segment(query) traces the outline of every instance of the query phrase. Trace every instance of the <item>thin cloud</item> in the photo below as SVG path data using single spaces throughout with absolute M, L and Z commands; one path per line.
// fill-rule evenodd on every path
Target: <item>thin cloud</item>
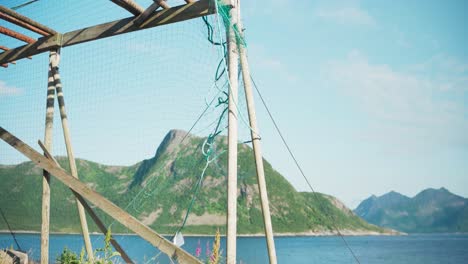
M 0 96 L 8 96 L 17 95 L 21 93 L 21 90 L 18 88 L 12 86 L 8 86 L 5 82 L 0 80 Z
M 359 25 L 372 26 L 376 25 L 375 19 L 366 11 L 361 8 L 357 7 L 339 7 L 341 8 L 325 9 L 318 9 L 315 14 L 318 17 L 325 20 L 330 21 L 341 24 L 352 24 Z
M 299 78 L 295 73 L 290 70 L 290 67 L 283 62 L 278 58 L 273 55 L 269 54 L 265 47 L 256 45 L 250 45 L 250 58 L 253 64 L 254 64 L 259 68 L 266 70 L 272 74 L 272 75 L 277 76 L 286 80 L 289 82 L 296 82 Z
M 415 65 L 411 65 L 408 69 L 414 76 L 424 76 L 430 74 L 429 80 L 440 85 L 437 86 L 438 92 L 445 94 L 457 99 L 466 98 L 466 94 L 468 93 L 468 64 L 464 61 L 444 53 L 440 53 L 433 56 L 427 60 Z M 460 103 L 455 106 L 460 108 Z
M 357 51 L 353 51 L 343 60 L 331 61 L 326 68 L 327 78 L 333 81 L 347 97 L 361 108 L 369 119 L 370 128 L 362 133 L 361 138 L 376 141 L 390 148 L 426 150 L 435 147 L 468 145 L 463 131 L 468 131 L 468 123 L 466 119 L 468 109 L 456 95 L 466 82 L 467 74 L 453 75 L 449 71 L 436 73 L 440 76 L 435 78 L 433 72 L 427 69 L 437 66 L 429 66 L 427 62 L 422 66 L 418 66 L 419 72 L 405 71 L 398 71 L 387 65 L 371 64 L 367 58 Z M 447 89 L 448 85 L 452 89 Z M 455 83 L 457 87 L 453 87 Z

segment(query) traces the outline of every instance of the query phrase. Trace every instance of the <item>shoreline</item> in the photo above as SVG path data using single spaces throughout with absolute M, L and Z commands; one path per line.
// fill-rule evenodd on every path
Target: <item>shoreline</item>
M 356 236 L 405 236 L 409 234 L 400 232 L 391 232 L 381 233 L 372 231 L 340 230 L 341 235 L 349 237 Z M 282 233 L 274 233 L 274 237 L 329 237 L 338 236 L 339 234 L 335 232 L 323 231 L 325 232 L 304 232 L 294 233 L 290 232 Z M 257 237 L 265 237 L 265 234 L 261 233 L 256 233 L 252 234 L 239 234 L 236 236 L 241 238 L 248 237 L 256 238 Z M 18 230 L 12 232 L 15 234 L 32 234 L 39 235 L 42 233 L 39 231 Z M 81 233 L 75 232 L 50 232 L 51 235 L 81 235 Z M 214 237 L 214 235 L 206 234 L 183 234 L 184 237 Z M 119 233 L 115 233 L 112 235 L 121 236 L 138 236 L 137 234 Z M 0 234 L 11 234 L 10 230 L 0 230 Z M 102 233 L 98 232 L 90 232 L 90 235 L 103 235 Z M 163 236 L 168 237 L 173 236 L 173 234 L 160 234 Z M 450 234 L 465 234 L 463 233 L 447 233 Z M 221 235 L 221 237 L 225 237 L 225 235 Z

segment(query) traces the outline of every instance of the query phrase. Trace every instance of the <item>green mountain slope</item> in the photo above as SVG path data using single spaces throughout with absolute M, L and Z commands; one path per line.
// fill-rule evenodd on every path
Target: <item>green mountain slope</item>
M 155 156 L 131 166 L 108 166 L 81 159 L 77 161 L 79 175 L 82 181 L 159 232 L 164 233 L 173 233 L 181 224 L 190 202 L 195 184 L 205 165 L 205 159 L 201 152 L 204 139 L 189 134 L 184 143 L 178 144 L 187 133 L 173 129 L 167 135 L 157 150 Z M 335 198 L 327 195 L 297 192 L 289 182 L 265 161 L 265 170 L 272 214 L 273 229 L 277 233 L 296 233 L 331 232 L 333 224 L 350 232 L 355 231 L 381 233 L 383 229 L 367 223 L 353 213 Z M 15 165 L 0 165 L 0 204 L 7 217 L 14 230 L 40 230 L 41 216 L 41 193 L 42 187 L 41 170 L 30 162 Z M 223 231 L 225 223 L 226 181 L 226 138 L 220 136 L 216 142 L 218 158 L 208 166 L 203 182 L 183 232 L 200 234 L 201 233 L 213 234 L 219 226 Z M 239 143 L 238 208 L 238 231 L 242 234 L 263 232 L 263 226 L 252 149 L 246 145 Z M 51 231 L 70 232 L 80 232 L 75 201 L 70 191 L 63 185 L 52 177 L 51 196 Z M 127 232 L 125 228 L 116 223 L 112 226 L 113 232 Z M 60 156 L 57 161 L 68 171 L 67 160 Z M 112 223 L 111 219 L 98 210 L 100 215 L 108 225 Z M 97 232 L 97 227 L 89 220 L 90 229 Z M 6 224 L 0 220 L 0 229 L 6 230 Z
M 412 198 L 410 198 L 395 192 L 391 192 L 379 197 L 373 196 L 365 200 L 355 209 L 355 213 L 369 222 L 377 225 L 411 233 L 440 232 L 468 232 L 468 199 L 459 196 L 451 193 L 444 187 L 439 189 L 428 189 L 424 190 Z

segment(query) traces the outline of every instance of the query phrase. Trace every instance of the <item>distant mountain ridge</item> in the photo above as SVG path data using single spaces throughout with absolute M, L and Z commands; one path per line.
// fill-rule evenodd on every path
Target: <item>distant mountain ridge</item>
M 180 130 L 171 130 L 160 144 L 154 156 L 131 166 L 109 166 L 81 159 L 77 160 L 78 172 L 81 180 L 89 186 L 123 208 L 149 226 L 162 233 L 173 234 L 182 222 L 192 197 L 193 189 L 205 165 L 206 159 L 200 151 L 206 138 L 197 137 Z M 343 234 L 375 234 L 392 232 L 370 224 L 361 219 L 334 197 L 320 193 L 316 195 L 296 191 L 290 183 L 264 159 L 266 177 L 272 216 L 273 229 L 277 233 L 300 234 L 333 234 L 333 226 L 339 227 Z M 17 165 L 0 165 L 0 205 L 5 213 L 13 229 L 39 231 L 41 223 L 41 170 L 31 162 L 25 162 Z M 195 234 L 214 234 L 218 227 L 223 231 L 225 226 L 226 196 L 226 173 L 227 155 L 225 151 L 227 138 L 220 135 L 216 140 L 218 159 L 210 164 L 206 172 L 202 185 L 190 214 L 183 232 Z M 238 230 L 240 234 L 253 234 L 264 232 L 252 149 L 245 144 L 239 144 L 238 173 Z M 69 189 L 52 177 L 51 196 L 51 232 L 79 232 L 80 228 L 74 199 Z M 57 157 L 58 161 L 64 169 L 68 171 L 68 161 L 63 157 Z M 112 232 L 126 232 L 126 228 L 114 223 Z M 114 221 L 98 210 L 98 213 L 108 225 Z M 88 220 L 91 231 L 98 231 L 92 220 Z M 0 220 L 0 230 L 7 230 L 6 224 Z
M 406 196 L 396 192 L 392 191 L 379 197 L 373 195 L 360 203 L 358 207 L 354 210 L 355 213 L 370 223 L 383 227 L 395 229 L 399 231 L 410 233 L 451 232 L 468 232 L 468 199 L 454 194 L 444 188 L 436 189 L 430 188 L 422 191 L 412 198 Z

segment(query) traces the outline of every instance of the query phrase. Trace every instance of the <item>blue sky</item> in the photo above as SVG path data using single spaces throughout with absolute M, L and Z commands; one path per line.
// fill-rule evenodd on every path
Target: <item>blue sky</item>
M 468 52 L 467 1 L 293 1 L 266 1 L 243 1 L 242 8 L 252 73 L 288 141 L 316 190 L 334 195 L 353 208 L 361 200 L 372 194 L 380 195 L 392 190 L 411 196 L 427 187 L 443 187 L 468 198 Z M 152 156 L 157 146 L 170 128 L 188 129 L 216 90 L 211 88 L 213 74 L 219 59 L 219 50 L 207 45 L 205 27 L 199 20 L 64 49 L 62 59 L 62 75 L 77 156 L 109 164 L 130 164 Z M 41 55 L 0 70 L 0 123 L 7 129 L 21 136 L 32 145 L 43 136 L 43 129 L 47 55 Z M 90 1 L 76 6 L 62 4 L 68 15 L 48 16 L 40 11 L 56 2 L 23 8 L 21 12 L 61 31 L 76 29 L 78 24 L 90 25 L 128 16 L 125 12 L 110 5 Z M 307 191 L 305 183 L 287 154 L 257 97 L 259 121 L 265 157 L 300 190 Z M 0 163 L 18 162 L 22 159 L 2 144 L 0 148 Z M 216 108 L 196 130 L 198 135 L 208 135 L 211 122 L 216 118 Z M 64 153 L 58 118 L 54 153 Z M 248 131 L 241 121 L 241 140 L 247 139 Z M 0 42 L 15 46 L 15 42 L 0 35 Z M 14 117 L 10 116 L 12 109 L 23 109 Z M 146 7 L 150 1 L 137 1 Z

